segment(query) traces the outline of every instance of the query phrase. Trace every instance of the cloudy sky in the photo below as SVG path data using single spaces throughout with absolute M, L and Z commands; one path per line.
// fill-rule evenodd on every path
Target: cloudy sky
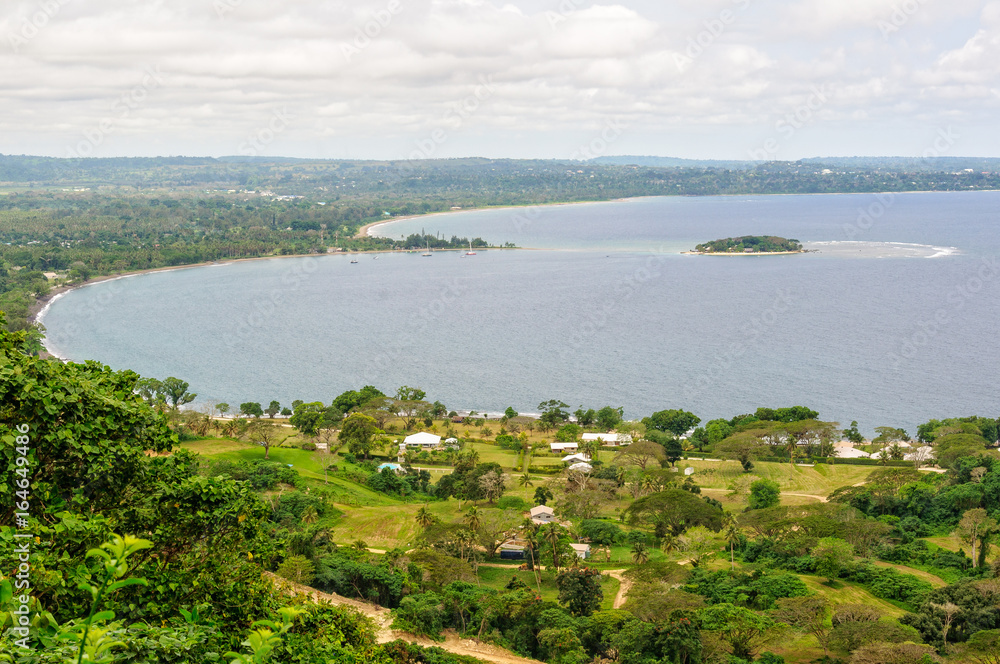
M 272 155 L 325 158 L 504 157 L 583 158 L 607 153 L 730 159 L 865 155 L 1000 156 L 1000 0 L 624 0 L 599 4 L 588 0 L 351 0 L 13 0 L 0 8 L 0 100 L 0 153 L 61 156 Z

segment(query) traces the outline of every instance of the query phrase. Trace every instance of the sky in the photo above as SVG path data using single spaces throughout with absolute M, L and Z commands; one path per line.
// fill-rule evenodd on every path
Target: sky
M 0 7 L 0 153 L 66 157 L 247 155 L 342 159 L 398 159 L 463 157 L 584 159 L 607 155 L 652 155 L 708 159 L 794 159 L 817 156 L 1000 156 L 1000 0 L 625 0 L 616 3 L 581 0 L 361 0 L 349 2 L 307 0 L 13 0 Z

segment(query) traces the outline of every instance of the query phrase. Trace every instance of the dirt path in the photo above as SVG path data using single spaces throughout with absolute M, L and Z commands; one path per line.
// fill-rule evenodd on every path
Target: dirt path
M 794 493 L 782 491 L 780 495 L 785 496 L 790 496 L 812 498 L 824 503 L 828 502 L 827 497 L 814 494 Z M 722 489 L 701 487 L 702 492 L 723 492 L 728 493 L 730 489 Z
M 619 580 L 620 586 L 613 603 L 613 608 L 618 609 L 622 608 L 626 601 L 628 592 L 631 588 L 632 582 L 624 576 L 625 569 L 607 570 L 602 573 Z
M 487 662 L 502 664 L 543 664 L 537 660 L 518 656 L 500 648 L 473 640 L 460 638 L 454 630 L 444 630 L 445 642 L 438 642 L 391 629 L 392 618 L 390 610 L 357 600 L 333 594 L 324 593 L 310 587 L 294 583 L 269 572 L 264 572 L 265 577 L 271 579 L 277 589 L 288 595 L 303 594 L 316 602 L 328 602 L 335 605 L 352 607 L 374 620 L 377 628 L 377 643 L 387 643 L 399 639 L 427 647 L 435 646 L 456 654 L 474 657 Z

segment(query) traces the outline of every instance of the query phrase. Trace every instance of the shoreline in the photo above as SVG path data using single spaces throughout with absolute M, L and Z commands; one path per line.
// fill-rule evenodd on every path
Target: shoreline
M 575 205 L 585 205 L 622 202 L 647 198 L 657 198 L 661 196 L 636 196 L 596 201 L 557 202 L 549 203 L 514 205 L 474 207 L 423 214 L 407 215 L 369 223 L 359 228 L 354 238 L 359 239 L 371 237 L 390 237 L 373 235 L 372 232 L 375 228 L 413 219 L 434 217 L 472 212 L 499 210 L 511 210 L 546 207 L 553 207 Z

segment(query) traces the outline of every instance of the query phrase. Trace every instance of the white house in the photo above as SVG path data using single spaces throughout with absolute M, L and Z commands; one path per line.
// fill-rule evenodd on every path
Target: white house
M 553 508 L 543 505 L 532 508 L 529 512 L 532 522 L 536 524 L 546 524 L 555 522 L 556 520 L 555 514 Z
M 856 449 L 852 447 L 834 447 L 834 456 L 841 458 L 848 458 L 852 459 L 863 458 L 871 458 L 870 454 L 862 450 Z
M 563 462 L 571 463 L 578 462 L 586 462 L 590 459 L 584 454 L 577 453 L 562 458 Z
M 570 465 L 568 469 L 572 471 L 577 471 L 587 473 L 592 472 L 593 468 L 589 463 L 583 462 L 578 462 Z
M 574 452 L 578 451 L 578 443 L 574 442 L 561 443 L 559 442 L 550 443 L 550 449 L 553 453 Z
M 581 435 L 582 441 L 600 441 L 605 446 L 619 446 L 628 445 L 632 443 L 631 435 L 618 433 L 586 433 Z
M 579 558 L 585 560 L 589 558 L 591 554 L 591 548 L 590 544 L 571 543 L 570 546 L 574 551 Z
M 412 447 L 428 449 L 437 447 L 440 443 L 441 437 L 427 432 L 420 432 L 406 437 L 403 441 L 407 447 Z

